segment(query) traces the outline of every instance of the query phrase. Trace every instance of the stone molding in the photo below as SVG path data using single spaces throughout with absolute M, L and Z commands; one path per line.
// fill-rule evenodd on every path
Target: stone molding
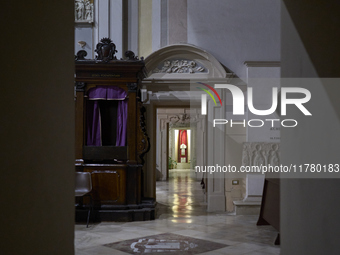
M 281 66 L 281 62 L 277 61 L 245 61 L 244 64 L 248 67 L 279 67 Z

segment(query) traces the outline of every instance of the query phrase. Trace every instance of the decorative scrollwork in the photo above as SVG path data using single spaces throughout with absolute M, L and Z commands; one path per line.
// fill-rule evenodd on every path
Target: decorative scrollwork
M 150 150 L 150 139 L 148 136 L 146 129 L 145 121 L 145 117 L 144 114 L 146 110 L 142 103 L 140 102 L 138 102 L 139 110 L 139 121 L 140 123 L 137 136 L 137 153 L 140 159 L 140 163 L 143 165 L 145 161 L 144 159 L 144 155 Z
M 137 58 L 139 57 L 134 55 L 136 54 L 132 51 L 129 50 L 125 52 L 125 57 L 129 58 L 127 59 L 130 60 L 140 60 Z
M 76 91 L 83 92 L 85 90 L 86 84 L 83 82 L 76 82 L 76 87 L 75 85 Z
M 87 52 L 84 50 L 80 50 L 76 53 L 75 60 L 85 60 L 86 55 L 87 57 Z
M 116 49 L 116 45 L 113 43 L 111 39 L 107 38 L 103 38 L 96 46 L 95 52 L 99 55 L 96 56 L 96 60 L 101 60 L 105 62 L 109 62 L 111 60 L 115 60 L 117 59 L 115 55 L 116 52 L 118 52 Z
M 128 91 L 129 92 L 137 92 L 137 83 L 127 83 Z

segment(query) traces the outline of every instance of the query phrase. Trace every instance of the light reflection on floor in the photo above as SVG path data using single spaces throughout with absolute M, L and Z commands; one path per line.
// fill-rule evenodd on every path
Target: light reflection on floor
M 96 224 L 91 224 L 88 229 L 84 224 L 75 224 L 75 255 L 109 255 L 138 254 L 142 251 L 146 254 L 155 254 L 155 248 L 162 251 L 157 254 L 192 254 L 209 255 L 232 254 L 263 255 L 277 255 L 281 253 L 279 247 L 273 245 L 277 232 L 270 226 L 256 226 L 257 216 L 237 216 L 224 213 L 206 213 L 207 207 L 199 181 L 195 179 L 195 171 L 179 170 L 170 170 L 169 181 L 157 182 L 157 202 L 156 213 L 157 219 L 153 221 L 129 222 L 124 223 L 112 222 L 104 222 Z M 182 248 L 176 251 L 174 243 L 178 243 L 176 247 Z M 194 247 L 188 250 L 182 251 L 189 247 Z M 138 248 L 138 252 L 132 252 Z
M 177 169 L 175 170 L 169 170 L 169 181 L 163 182 L 157 182 L 157 188 L 156 193 L 158 205 L 159 207 L 166 206 L 168 210 L 157 210 L 157 216 L 161 218 L 170 217 L 172 222 L 177 223 L 192 223 L 192 216 L 207 215 L 203 190 L 201 190 L 199 182 L 196 178 L 196 175 L 194 171 L 189 169 Z

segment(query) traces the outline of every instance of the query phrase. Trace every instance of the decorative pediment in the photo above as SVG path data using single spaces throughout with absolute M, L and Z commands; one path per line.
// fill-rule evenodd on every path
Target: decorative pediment
M 147 77 L 151 80 L 161 80 L 196 79 L 227 79 L 233 76 L 216 58 L 206 51 L 190 44 L 179 44 L 167 46 L 156 51 L 149 55 L 145 60 L 146 68 L 149 72 Z

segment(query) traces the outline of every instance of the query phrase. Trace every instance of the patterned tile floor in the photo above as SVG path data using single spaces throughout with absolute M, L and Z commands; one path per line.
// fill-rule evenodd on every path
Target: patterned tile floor
M 156 209 L 157 219 L 153 221 L 120 223 L 112 222 L 104 222 L 97 224 L 91 224 L 89 228 L 82 224 L 75 224 L 75 255 L 96 255 L 145 254 L 199 254 L 203 255 L 210 254 L 228 254 L 233 255 L 240 254 L 259 255 L 280 254 L 280 248 L 273 245 L 277 232 L 270 226 L 256 226 L 257 216 L 238 216 L 220 213 L 207 213 L 203 194 L 199 183 L 195 179 L 194 172 L 189 170 L 170 170 L 169 182 L 157 182 L 157 200 L 158 204 Z

